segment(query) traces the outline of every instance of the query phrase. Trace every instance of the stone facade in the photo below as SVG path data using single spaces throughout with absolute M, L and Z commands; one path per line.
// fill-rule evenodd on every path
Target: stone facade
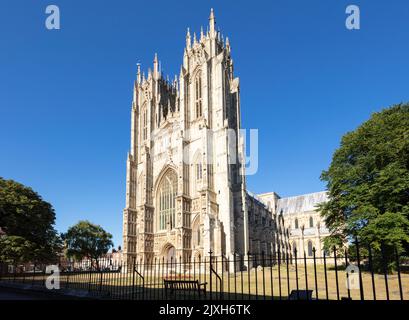
M 324 192 L 319 192 L 291 197 L 281 198 L 274 192 L 257 195 L 272 211 L 274 215 L 283 217 L 285 229 L 289 231 L 286 245 L 293 257 L 296 249 L 298 257 L 303 257 L 305 251 L 307 259 L 313 257 L 313 249 L 315 248 L 317 257 L 323 256 L 323 246 L 322 239 L 329 235 L 329 231 L 327 228 L 316 207 L 318 204 L 328 201 L 327 194 L 324 190 Z
M 123 214 L 123 253 L 125 262 L 134 259 L 149 261 L 154 258 L 167 259 L 182 257 L 186 261 L 205 257 L 210 253 L 230 257 L 235 254 L 260 253 L 274 253 L 280 245 L 282 253 L 289 250 L 289 224 L 277 213 L 275 207 L 270 207 L 262 200 L 246 191 L 245 169 L 240 160 L 244 158 L 243 140 L 237 135 L 241 126 L 240 111 L 240 80 L 234 76 L 230 44 L 228 38 L 224 41 L 216 29 L 214 13 L 211 11 L 207 33 L 201 31 L 198 37 L 187 32 L 182 64 L 179 76 L 172 81 L 166 80 L 160 69 L 157 54 L 154 58 L 153 65 L 146 78 L 138 64 L 131 111 L 131 145 L 127 160 L 126 205 Z

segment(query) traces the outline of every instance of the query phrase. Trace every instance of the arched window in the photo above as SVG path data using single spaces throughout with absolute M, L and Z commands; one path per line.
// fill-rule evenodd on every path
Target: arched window
M 308 241 L 308 256 L 312 256 L 313 254 L 313 246 L 312 241 Z
M 141 129 L 142 127 L 141 133 L 141 137 L 142 141 L 145 141 L 147 137 L 147 110 L 146 106 L 144 106 L 142 107 L 141 118 Z
M 196 178 L 197 180 L 201 180 L 202 178 L 202 163 L 200 158 L 199 158 L 197 163 L 196 164 Z
M 294 228 L 297 229 L 298 229 L 299 225 L 298 224 L 298 220 L 296 217 L 294 224 Z
M 177 181 L 175 173 L 167 173 L 162 179 L 161 183 L 159 187 L 158 196 L 158 206 L 159 210 L 158 215 L 158 230 L 166 230 L 169 226 L 171 229 L 175 227 L 175 199 L 177 192 Z
M 212 160 L 212 158 L 208 158 L 207 169 L 208 184 L 209 188 L 213 190 L 214 186 L 214 165 L 215 165 Z
M 195 102 L 196 114 L 196 118 L 198 118 L 202 116 L 202 83 L 200 75 L 200 72 L 199 72 L 195 80 Z
M 139 176 L 137 184 L 137 204 L 140 205 L 142 204 L 143 200 L 143 180 L 144 178 L 143 171 Z
M 198 150 L 193 158 L 193 172 L 192 177 L 193 175 L 193 180 L 194 190 L 193 195 L 196 195 L 198 191 L 199 191 L 202 185 L 203 171 L 203 167 L 202 158 L 200 150 Z
M 201 242 L 200 222 L 200 220 L 199 219 L 195 219 L 193 223 L 192 232 L 193 243 L 193 247 L 200 246 Z
M 314 227 L 314 224 L 313 217 L 310 217 L 309 220 L 309 227 L 312 228 Z

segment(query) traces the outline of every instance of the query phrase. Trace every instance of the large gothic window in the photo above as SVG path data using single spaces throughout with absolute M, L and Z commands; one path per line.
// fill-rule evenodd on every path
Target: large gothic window
M 196 114 L 196 118 L 198 118 L 202 116 L 202 83 L 201 78 L 199 73 L 196 77 L 195 82 L 195 102 Z
M 162 179 L 158 192 L 158 210 L 159 208 L 158 217 L 158 230 L 165 230 L 169 227 L 171 229 L 175 227 L 175 208 L 177 189 L 177 182 L 176 175 L 172 172 L 168 172 Z

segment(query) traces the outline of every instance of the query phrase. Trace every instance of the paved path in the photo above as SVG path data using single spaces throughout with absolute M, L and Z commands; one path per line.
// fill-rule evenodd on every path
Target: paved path
M 0 288 L 0 300 L 43 300 L 48 299 L 44 296 L 42 296 L 34 293 L 17 291 L 18 290 L 12 290 L 4 288 Z

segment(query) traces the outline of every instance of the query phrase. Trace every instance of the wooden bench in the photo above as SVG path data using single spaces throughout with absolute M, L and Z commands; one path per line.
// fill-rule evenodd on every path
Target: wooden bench
M 197 292 L 200 298 L 202 291 L 204 295 L 205 298 L 206 296 L 206 288 L 207 282 L 205 283 L 200 283 L 199 280 L 178 280 L 164 279 L 165 294 L 167 298 L 168 297 L 168 293 L 173 294 L 177 291 L 193 292 Z
M 291 300 L 312 300 L 312 296 L 313 290 L 292 290 L 290 294 L 288 299 Z

